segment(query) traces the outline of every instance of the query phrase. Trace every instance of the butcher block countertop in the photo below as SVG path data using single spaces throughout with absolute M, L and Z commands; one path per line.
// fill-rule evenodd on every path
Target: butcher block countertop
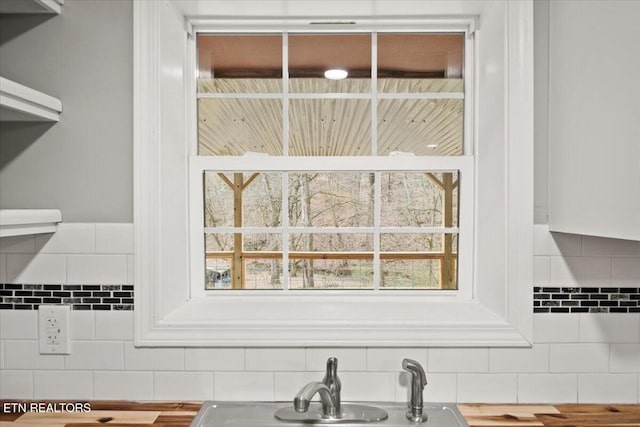
M 55 402 L 34 402 L 39 406 L 33 411 L 22 411 L 16 404 L 20 403 L 30 405 L 30 402 L 0 401 L 0 427 L 25 427 L 29 426 L 50 427 L 95 427 L 101 425 L 124 427 L 142 426 L 151 427 L 188 427 L 201 406 L 201 402 L 140 402 L 118 401 L 97 401 L 73 403 L 80 406 L 77 410 L 55 412 L 51 410 L 57 408 Z M 505 405 L 483 404 L 460 404 L 458 407 L 470 426 L 487 427 L 549 426 L 560 427 L 640 427 L 640 405 L 577 405 L 573 404 L 551 405 Z

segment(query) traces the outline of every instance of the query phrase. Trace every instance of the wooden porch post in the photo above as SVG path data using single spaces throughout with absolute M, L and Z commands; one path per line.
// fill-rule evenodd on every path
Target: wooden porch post
M 242 233 L 234 233 L 234 243 L 232 265 L 232 289 L 242 289 L 244 285 L 243 247 L 243 237 Z M 242 227 L 243 223 L 243 210 L 242 212 L 244 183 L 243 173 L 234 173 L 233 190 L 234 218 L 234 227 Z

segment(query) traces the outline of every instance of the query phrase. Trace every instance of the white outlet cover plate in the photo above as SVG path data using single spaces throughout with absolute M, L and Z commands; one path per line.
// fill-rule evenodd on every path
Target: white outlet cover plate
M 70 331 L 70 307 L 67 305 L 40 305 L 38 309 L 38 318 L 39 344 L 40 354 L 71 354 Z

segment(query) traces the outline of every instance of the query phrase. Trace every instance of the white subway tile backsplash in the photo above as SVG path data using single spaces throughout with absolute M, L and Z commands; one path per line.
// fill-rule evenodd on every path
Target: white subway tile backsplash
M 566 343 L 579 342 L 580 330 L 579 316 L 568 314 L 555 313 L 553 314 L 534 314 L 533 319 L 534 339 L 534 343 Z
M 133 224 L 127 223 L 100 223 L 95 225 L 96 253 L 133 254 L 134 238 L 134 228 Z
M 125 371 L 119 372 L 107 371 L 94 371 L 94 399 L 129 400 L 149 400 L 153 395 L 153 372 Z
M 640 257 L 640 242 L 636 241 L 616 239 L 588 236 L 584 236 L 582 246 L 582 256 L 589 256 L 622 257 Z
M 400 373 L 372 372 L 343 372 L 340 376 L 343 385 L 341 395 L 343 400 L 362 401 L 395 401 L 396 389 L 399 382 Z
M 154 372 L 154 387 L 153 400 L 213 400 L 213 373 L 209 372 Z
M 426 368 L 428 384 L 423 393 L 426 401 L 553 403 L 597 402 L 640 403 L 640 314 L 534 314 L 534 345 L 531 349 L 499 348 L 135 348 L 133 344 L 133 312 L 71 311 L 72 353 L 67 356 L 38 354 L 37 310 L 0 310 L 0 383 L 3 397 L 18 399 L 236 400 L 289 401 L 308 382 L 322 380 L 328 356 L 337 356 L 344 400 L 407 401 L 410 376 L 400 368 L 403 357 L 416 359 Z M 66 224 L 54 235 L 31 236 L 0 239 L 0 282 L 36 284 L 134 284 L 133 224 Z M 640 287 L 640 243 L 548 232 L 547 225 L 536 225 L 534 233 L 535 249 L 533 286 L 558 287 L 589 286 Z
M 128 370 L 149 371 L 171 371 L 184 370 L 184 359 L 185 349 L 181 348 L 138 348 L 134 347 L 133 343 L 128 341 L 124 343 L 124 369 Z
M 245 352 L 245 371 L 305 371 L 305 350 L 301 348 L 247 348 Z
M 35 239 L 34 235 L 24 235 L 20 236 L 16 236 L 4 237 L 0 238 L 0 253 L 4 254 L 13 253 L 11 254 L 21 253 L 25 253 L 32 254 L 36 252 Z
M 67 275 L 66 255 L 54 254 L 7 254 L 6 259 L 7 266 L 6 273 L 6 278 L 8 283 L 30 284 L 40 284 L 44 283 L 53 284 L 61 284 L 66 283 Z
M 129 285 L 133 285 L 135 280 L 134 265 L 134 256 L 132 255 L 127 255 L 126 257 L 127 271 L 127 275 L 125 284 Z
M 612 261 L 611 284 L 613 286 L 617 286 L 640 287 L 640 258 L 614 258 Z
M 640 314 L 624 313 L 625 314 L 610 313 L 605 314 L 580 314 L 580 342 L 587 342 L 612 343 L 638 343 L 640 336 Z
M 78 340 L 92 340 L 96 338 L 95 333 L 95 315 L 96 311 L 86 310 L 71 310 L 70 315 L 70 326 L 71 338 L 73 341 Z
M 365 371 L 367 368 L 367 349 L 363 348 L 308 348 L 306 351 L 306 369 L 310 371 L 325 371 L 327 359 L 335 356 L 338 360 L 338 371 Z
M 274 401 L 291 401 L 296 394 L 308 383 L 312 381 L 321 381 L 324 375 L 324 371 L 308 372 L 274 372 Z M 342 378 L 342 372 L 338 372 L 338 376 Z M 348 385 L 343 384 L 343 387 Z
M 62 355 L 41 355 L 39 352 L 39 343 L 35 340 L 7 340 L 5 343 L 5 365 L 7 369 L 27 369 L 31 370 L 40 369 L 45 370 L 64 369 L 64 360 Z
M 35 236 L 35 242 L 36 252 L 44 254 L 46 253 L 53 254 L 89 254 L 95 252 L 95 224 L 85 223 L 59 223 L 56 233 L 50 234 L 41 234 Z
M 534 256 L 534 260 L 533 267 L 534 265 L 533 276 L 533 286 L 549 286 L 550 282 L 550 257 L 546 256 Z
M 582 236 L 562 233 L 553 233 L 549 232 L 548 225 L 544 224 L 534 225 L 534 255 L 561 256 L 580 256 L 582 253 Z
M 71 354 L 64 356 L 65 369 L 82 370 L 121 370 L 124 368 L 123 357 L 123 346 L 122 342 L 100 341 L 77 341 L 72 343 Z
M 529 348 L 497 348 L 489 350 L 489 371 L 499 373 L 543 373 L 549 371 L 549 344 L 537 344 Z
M 585 287 L 592 286 L 600 287 L 605 286 L 609 286 L 611 281 L 611 259 L 604 257 L 552 257 L 550 264 L 550 286 L 569 286 L 567 287 L 579 286 Z
M 398 372 L 403 371 L 402 366 L 402 359 L 407 358 L 415 360 L 420 363 L 423 367 L 427 367 L 427 348 L 369 348 L 367 351 L 367 371 L 375 371 Z
M 242 401 L 274 401 L 274 374 L 270 372 L 215 372 L 213 375 L 213 395 L 215 400 Z M 293 399 L 292 395 L 286 400 Z
M 34 340 L 38 339 L 38 332 L 37 328 L 38 314 L 36 310 L 0 310 L 0 339 L 6 340 L 15 339 Z
M 0 370 L 0 399 L 33 399 L 33 373 L 30 371 L 22 371 Z
M 133 311 L 127 311 L 118 310 L 114 311 L 95 311 L 95 329 L 96 339 L 101 340 L 122 340 L 129 341 L 133 339 L 133 328 L 134 326 Z
M 550 371 L 561 373 L 580 373 L 603 372 L 608 372 L 609 368 L 609 344 L 594 344 L 584 343 L 582 344 L 555 344 L 550 347 Z
M 577 374 L 522 374 L 518 376 L 518 403 L 577 403 L 577 393 L 578 383 Z
M 212 370 L 219 371 L 243 371 L 245 362 L 244 348 L 187 348 L 185 351 L 185 370 L 192 371 L 200 371 Z
M 478 372 L 487 372 L 489 368 L 489 354 L 487 348 L 433 348 L 428 350 L 428 357 L 427 372 L 467 372 L 471 373 Z
M 640 373 L 640 344 L 611 344 L 610 349 L 610 372 L 619 373 Z
M 517 375 L 513 374 L 459 374 L 457 385 L 457 402 L 464 403 L 517 403 Z
M 455 402 L 457 394 L 457 375 L 448 373 L 427 373 L 427 384 L 423 391 L 423 400 L 426 402 Z M 409 402 L 411 391 L 410 374 L 405 372 L 400 374 L 397 384 L 395 402 Z
M 127 268 L 126 255 L 69 255 L 67 263 L 68 273 L 67 277 L 68 283 L 97 284 L 123 284 L 127 278 Z
M 637 391 L 638 387 L 636 375 L 616 374 L 578 374 L 578 403 L 615 403 L 619 404 L 630 403 L 638 403 L 638 396 Z
M 68 399 L 89 400 L 93 398 L 93 375 L 91 371 L 34 371 L 34 386 L 33 399 L 53 399 L 57 400 Z

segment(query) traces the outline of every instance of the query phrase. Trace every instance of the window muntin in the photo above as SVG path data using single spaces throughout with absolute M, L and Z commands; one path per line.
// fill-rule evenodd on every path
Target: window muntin
M 244 191 L 233 190 L 232 184 L 249 192 L 249 181 L 260 181 L 260 172 L 233 170 L 220 171 L 203 169 L 205 188 L 208 176 L 226 177 L 226 197 L 204 200 L 204 211 L 241 212 L 233 221 L 210 221 L 205 224 L 207 236 L 226 233 L 232 243 L 225 253 L 205 244 L 207 269 L 221 270 L 210 261 L 220 262 L 230 277 L 213 283 L 217 289 L 457 289 L 457 246 L 460 167 L 445 172 L 426 168 L 388 171 L 364 168 L 360 175 L 374 177 L 365 198 L 368 211 L 358 214 L 359 222 L 351 223 L 341 214 L 329 221 L 313 214 L 314 197 L 292 193 L 302 178 L 318 174 L 337 177 L 337 171 L 291 172 L 287 169 L 280 169 L 281 187 L 271 186 L 270 192 L 256 190 L 257 197 L 272 207 L 271 214 L 258 220 L 247 219 L 246 212 L 265 211 L 255 205 L 247 209 Z M 458 42 L 459 48 L 439 54 L 437 61 L 447 67 L 438 72 L 429 69 L 405 70 L 396 75 L 386 69 L 381 77 L 374 63 L 368 74 L 361 71 L 335 85 L 314 72 L 291 68 L 300 46 L 353 37 L 361 47 L 367 39 L 368 52 L 386 60 L 390 47 L 408 38 L 405 34 L 372 33 L 346 35 L 284 34 L 282 41 L 289 62 L 283 66 L 284 93 L 261 91 L 238 93 L 199 93 L 199 155 L 238 156 L 255 152 L 292 159 L 298 156 L 321 160 L 325 156 L 352 157 L 364 162 L 379 155 L 449 156 L 455 158 L 464 153 L 464 88 L 462 66 L 464 34 L 411 34 L 408 39 L 423 43 L 445 37 Z M 355 234 L 361 231 L 372 243 L 364 251 L 332 250 L 322 242 L 332 241 L 330 236 Z M 248 251 L 243 241 L 259 231 L 282 236 L 282 249 Z M 405 185 L 405 198 L 419 197 L 414 203 L 405 201 L 403 213 L 398 191 L 384 189 L 383 177 L 387 173 L 394 188 L 408 176 L 422 180 L 422 189 Z M 410 250 L 411 241 L 431 242 Z M 393 246 L 391 236 L 400 236 L 414 233 L 411 239 L 396 238 Z M 345 186 L 338 178 L 329 181 L 334 187 Z M 301 222 L 300 207 L 304 203 L 308 211 Z M 402 68 L 408 57 L 396 54 Z M 273 206 L 280 206 L 280 217 L 275 219 Z M 264 279 L 249 280 L 249 269 L 254 275 Z M 253 153 L 246 164 L 257 164 Z M 244 82 L 243 88 L 263 86 Z M 383 49 L 371 47 L 381 40 Z M 259 161 L 270 162 L 270 157 L 259 157 Z M 415 217 L 409 220 L 407 206 Z M 374 88 L 368 82 L 377 78 Z M 400 214 L 393 215 L 395 206 Z M 226 202 L 226 207 L 214 206 Z

